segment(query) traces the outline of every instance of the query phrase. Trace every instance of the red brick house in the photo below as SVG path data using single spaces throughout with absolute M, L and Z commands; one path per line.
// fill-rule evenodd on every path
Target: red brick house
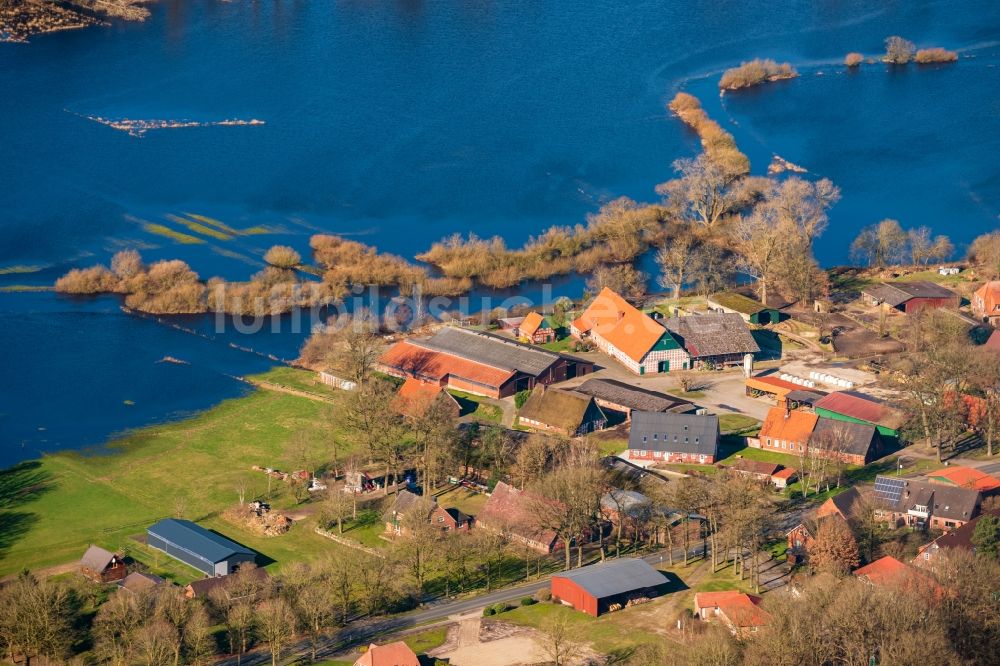
M 537 312 L 531 312 L 514 328 L 513 332 L 515 336 L 525 341 L 537 344 L 544 344 L 554 341 L 556 337 L 556 332 L 550 321 Z
M 770 409 L 763 423 L 758 435 L 760 448 L 794 455 L 798 455 L 808 449 L 809 441 L 816 426 L 818 418 L 816 414 L 799 410 L 791 410 L 781 407 L 775 407 Z
M 123 580 L 127 574 L 127 567 L 122 556 L 113 553 L 95 545 L 90 545 L 79 563 L 79 571 L 85 577 L 95 582 L 102 583 L 109 583 Z
M 430 516 L 430 520 L 431 524 L 447 532 L 454 531 L 467 531 L 473 527 L 474 518 L 453 507 L 446 508 L 436 505 Z
M 971 302 L 973 312 L 976 317 L 994 327 L 1000 328 L 1000 281 L 991 281 L 981 286 L 973 295 Z
M 476 517 L 477 528 L 509 533 L 513 539 L 540 553 L 550 554 L 562 548 L 563 542 L 553 530 L 541 526 L 535 514 L 535 503 L 548 501 L 529 493 L 518 489 L 501 481 L 496 486 L 486 503 Z
M 703 592 L 695 594 L 695 615 L 700 619 L 706 621 L 721 621 L 735 635 L 741 638 L 748 638 L 770 623 L 770 614 L 759 606 L 763 600 L 759 597 L 731 590 L 715 592 Z
M 632 419 L 627 454 L 628 460 L 637 461 L 692 463 L 710 465 L 718 458 L 720 433 L 718 415 L 679 414 L 670 412 L 635 412 Z
M 786 534 L 789 558 L 798 561 L 803 561 L 814 538 L 815 523 L 833 517 L 845 521 L 848 525 L 853 527 L 861 517 L 861 512 L 867 500 L 855 487 L 828 499 L 816 510 L 812 521 L 799 523 Z
M 609 612 L 613 612 L 659 595 L 662 587 L 667 581 L 665 576 L 641 559 L 617 559 L 554 574 L 551 580 L 551 592 L 553 599 L 594 617 Z
M 962 526 L 950 531 L 931 542 L 921 547 L 913 561 L 914 564 L 923 565 L 934 564 L 938 557 L 952 550 L 963 550 L 969 552 L 976 552 L 971 539 L 978 521 L 987 515 L 996 517 L 1000 517 L 1000 509 L 994 509 L 985 512 Z
M 877 507 L 876 516 L 896 527 L 903 526 L 921 529 L 931 528 L 949 531 L 965 524 L 978 515 L 981 501 L 981 494 L 974 489 L 932 483 L 924 480 L 882 476 L 878 475 L 875 482 L 874 499 Z
M 927 572 L 907 564 L 887 555 L 858 569 L 853 572 L 855 576 L 873 586 L 899 590 L 927 592 L 939 600 L 944 594 L 944 590 Z

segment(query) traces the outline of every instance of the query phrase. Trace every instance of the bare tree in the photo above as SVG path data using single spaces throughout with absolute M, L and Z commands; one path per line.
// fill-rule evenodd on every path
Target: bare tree
M 267 643 L 271 656 L 271 666 L 277 666 L 296 629 L 296 617 L 288 603 L 280 596 L 261 602 L 255 609 L 256 622 L 262 639 Z
M 891 219 L 885 219 L 876 224 L 864 228 L 851 244 L 851 256 L 857 260 L 866 260 L 870 266 L 882 268 L 888 265 L 901 263 L 906 256 L 909 239 L 907 233 L 903 230 L 898 221 Z
M 366 451 L 371 461 L 378 460 L 383 464 L 385 471 L 385 494 L 388 494 L 390 472 L 398 469 L 403 453 L 403 439 L 404 429 L 401 417 L 394 411 L 395 387 L 389 381 L 373 378 L 354 391 L 347 393 L 344 405 L 344 424 L 353 431 Z
M 64 657 L 74 638 L 74 623 L 77 610 L 77 601 L 71 590 L 64 585 L 45 579 L 39 580 L 26 571 L 0 590 L 0 633 L 4 638 L 10 653 L 23 655 L 24 666 L 31 666 L 31 660 L 39 656 L 51 660 L 59 660 Z
M 574 626 L 567 613 L 558 613 L 545 618 L 539 626 L 539 630 L 543 639 L 542 646 L 544 651 L 556 666 L 563 666 L 576 655 L 577 647 L 574 641 L 575 635 Z

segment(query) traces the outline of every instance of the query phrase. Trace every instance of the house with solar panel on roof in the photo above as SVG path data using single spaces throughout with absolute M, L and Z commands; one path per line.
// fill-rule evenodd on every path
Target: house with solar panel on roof
M 874 496 L 876 505 L 876 517 L 897 527 L 904 526 L 919 529 L 932 528 L 947 531 L 966 525 L 980 513 L 981 494 L 974 489 L 932 483 L 922 480 L 878 475 L 875 482 Z
M 256 556 L 255 552 L 219 534 L 210 531 L 190 521 L 177 519 L 163 519 L 147 529 L 147 545 L 161 551 L 201 572 L 210 577 L 225 576 L 234 573 L 242 564 L 255 562 Z

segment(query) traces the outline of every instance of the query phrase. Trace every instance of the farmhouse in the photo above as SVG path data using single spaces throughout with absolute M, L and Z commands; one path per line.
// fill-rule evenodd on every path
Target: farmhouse
M 425 381 L 408 376 L 398 391 L 393 404 L 395 408 L 401 415 L 413 419 L 422 418 L 439 400 L 444 410 L 455 418 L 459 416 L 461 409 L 458 401 L 438 383 Z
M 977 490 L 931 483 L 925 481 L 878 475 L 876 479 L 874 494 L 877 507 L 876 515 L 883 520 L 890 522 L 895 526 L 904 525 L 913 528 L 931 528 L 949 531 L 972 520 L 979 512 L 981 496 Z
M 910 313 L 923 309 L 949 307 L 958 307 L 961 298 L 953 292 L 932 282 L 922 281 L 881 283 L 862 289 L 862 301 L 871 306 L 878 306 L 884 304 L 901 312 Z
M 514 336 L 522 340 L 536 344 L 544 344 L 554 341 L 556 337 L 555 329 L 549 319 L 536 312 L 530 312 L 513 330 Z
M 265 569 L 254 566 L 243 566 L 239 572 L 239 576 L 205 578 L 193 581 L 185 587 L 185 597 L 190 598 L 196 598 L 205 599 L 213 596 L 217 593 L 229 600 L 249 598 L 255 598 L 271 584 L 270 576 Z
M 615 611 L 658 595 L 661 588 L 667 581 L 665 576 L 641 559 L 620 559 L 553 574 L 551 585 L 552 597 L 577 610 L 595 617 L 605 613 Z
M 632 418 L 627 455 L 630 460 L 713 464 L 717 458 L 720 434 L 718 415 L 679 414 L 667 412 L 636 412 Z
M 973 312 L 980 320 L 994 327 L 1000 327 L 1000 281 L 991 281 L 980 287 L 973 295 L 971 303 Z
M 823 417 L 841 421 L 867 424 L 875 426 L 882 438 L 893 442 L 898 440 L 903 419 L 900 413 L 874 397 L 854 391 L 842 391 L 829 394 L 813 405 L 816 414 Z
M 740 314 L 712 313 L 680 317 L 672 317 L 662 321 L 663 325 L 685 349 L 690 356 L 692 368 L 715 368 L 743 364 L 747 356 L 752 356 L 759 353 L 760 349 Z
M 551 554 L 563 545 L 554 531 L 540 525 L 535 510 L 538 504 L 547 500 L 522 491 L 502 481 L 496 486 L 486 503 L 477 515 L 476 521 L 478 527 L 497 532 L 507 532 L 517 541 L 540 553 Z
M 860 521 L 867 501 L 857 489 L 852 487 L 848 490 L 826 500 L 815 512 L 815 523 L 827 519 L 835 519 L 842 520 L 852 527 Z M 813 530 L 805 522 L 801 522 L 786 534 L 789 558 L 799 562 L 804 559 L 809 546 L 815 537 Z
M 380 357 L 377 367 L 387 374 L 401 378 L 412 377 L 462 391 L 497 398 L 510 396 L 522 390 L 532 389 L 536 384 L 549 384 L 592 373 L 593 363 L 582 359 L 537 348 L 496 334 L 455 327 L 444 327 L 428 338 L 410 338 L 396 343 Z
M 763 325 L 780 322 L 781 313 L 778 309 L 771 308 L 742 294 L 731 292 L 723 292 L 710 296 L 707 300 L 707 304 L 710 310 L 723 313 L 738 314 L 748 323 Z
M 147 529 L 147 545 L 161 551 L 209 576 L 225 576 L 235 572 L 241 564 L 254 562 L 256 556 L 253 551 L 213 532 L 209 531 L 190 521 L 177 519 L 164 519 Z
M 593 378 L 574 388 L 576 392 L 591 396 L 602 409 L 621 413 L 625 415 L 626 420 L 630 420 L 634 411 L 687 413 L 694 410 L 694 406 L 691 402 L 662 393 L 638 387 L 613 379 L 601 379 Z
M 127 576 L 127 567 L 122 557 L 95 545 L 90 545 L 79 563 L 80 573 L 85 577 L 97 583 L 108 583 L 120 581 Z
M 585 434 L 603 429 L 607 423 L 607 417 L 591 396 L 574 391 L 551 388 L 539 385 L 533 391 L 518 413 L 519 423 L 535 430 L 555 432 L 571 437 Z
M 698 618 L 706 621 L 719 620 L 736 636 L 745 637 L 757 632 L 769 623 L 770 615 L 760 607 L 762 598 L 733 590 L 713 592 L 703 592 L 695 594 L 695 614 Z
M 420 662 L 414 651 L 403 641 L 398 641 L 380 646 L 374 643 L 370 644 L 366 651 L 354 662 L 354 666 L 420 666 Z
M 610 356 L 636 374 L 662 373 L 689 367 L 689 355 L 680 344 L 662 325 L 633 306 L 612 290 L 604 288 L 582 314 L 571 325 L 571 334 L 578 339 L 590 339 L 601 351 Z

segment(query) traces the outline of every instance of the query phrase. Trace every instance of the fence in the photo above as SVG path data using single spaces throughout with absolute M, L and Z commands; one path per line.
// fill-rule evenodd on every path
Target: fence
M 351 539 L 343 537 L 339 535 L 324 529 L 316 527 L 315 532 L 320 535 L 347 547 L 359 550 L 373 556 L 383 559 L 385 558 L 385 554 L 375 549 L 367 547 Z
M 319 377 L 322 383 L 339 389 L 351 391 L 356 390 L 358 387 L 356 383 L 351 381 L 342 379 L 336 376 L 326 372 L 319 372 Z

